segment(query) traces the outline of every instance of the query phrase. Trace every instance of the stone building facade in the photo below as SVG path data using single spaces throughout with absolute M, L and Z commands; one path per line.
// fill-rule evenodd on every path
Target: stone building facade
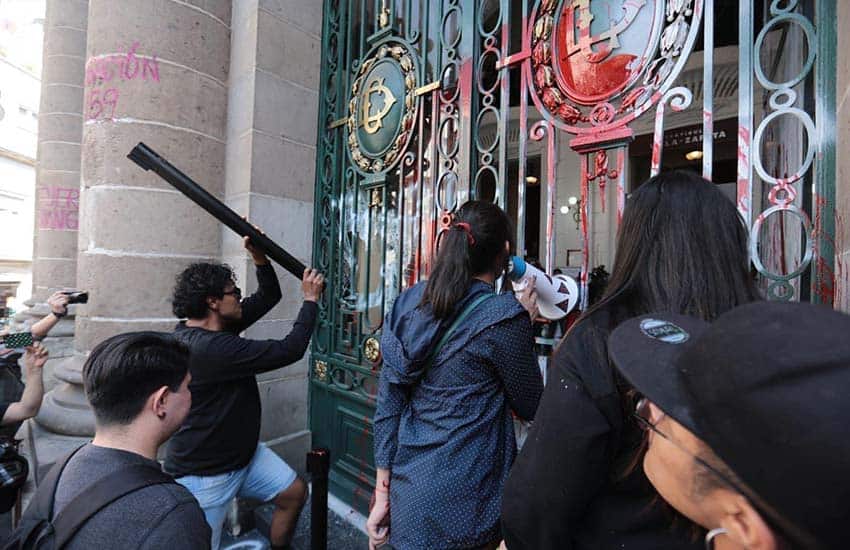
M 49 464 L 66 448 L 93 433 L 93 419 L 82 394 L 80 370 L 88 351 L 103 338 L 128 330 L 170 330 L 175 324 L 168 299 L 176 276 L 190 262 L 213 259 L 233 265 L 244 289 L 256 286 L 241 240 L 152 173 L 142 172 L 125 157 L 136 143 L 144 141 L 234 209 L 243 214 L 304 263 L 310 264 L 317 97 L 322 3 L 247 0 L 170 1 L 48 0 L 47 7 L 38 161 L 38 188 L 79 190 L 79 228 L 38 229 L 35 240 L 34 302 L 43 302 L 51 288 L 76 287 L 90 291 L 90 303 L 74 308 L 73 348 L 55 361 L 55 382 L 32 429 L 39 464 Z M 310 442 L 307 415 L 306 358 L 299 363 L 259 378 L 264 409 L 262 439 L 301 471 Z M 277 268 L 285 299 L 246 334 L 253 338 L 280 337 L 288 332 L 300 307 L 300 287 L 296 278 Z

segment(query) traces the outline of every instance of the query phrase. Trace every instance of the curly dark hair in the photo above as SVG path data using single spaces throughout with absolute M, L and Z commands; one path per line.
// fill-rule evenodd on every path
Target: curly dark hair
M 193 263 L 178 275 L 172 298 L 172 311 L 179 318 L 204 318 L 207 313 L 207 307 L 206 298 L 211 297 L 223 298 L 226 286 L 231 283 L 235 283 L 236 277 L 231 267 L 225 264 L 215 263 Z

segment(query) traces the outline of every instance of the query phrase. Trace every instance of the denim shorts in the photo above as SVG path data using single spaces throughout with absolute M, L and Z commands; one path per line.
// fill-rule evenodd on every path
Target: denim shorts
M 212 550 L 216 550 L 219 545 L 224 520 L 231 500 L 235 497 L 249 498 L 266 502 L 270 501 L 291 486 L 297 477 L 295 471 L 263 443 L 259 443 L 251 462 L 244 468 L 220 474 L 208 476 L 196 476 L 192 475 L 180 477 L 175 480 L 188 489 L 198 501 L 212 530 Z

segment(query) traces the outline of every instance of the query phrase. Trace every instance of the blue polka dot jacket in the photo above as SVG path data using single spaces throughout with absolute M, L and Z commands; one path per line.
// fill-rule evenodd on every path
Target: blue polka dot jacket
M 492 286 L 476 280 L 448 319 L 435 319 L 429 305 L 419 306 L 425 286 L 424 281 L 401 294 L 385 322 L 382 337 L 383 366 L 380 374 L 377 407 L 374 419 L 375 466 L 391 470 L 390 497 L 390 543 L 396 550 L 473 548 L 500 539 L 499 520 L 502 490 L 517 450 L 511 412 L 524 419 L 532 420 L 544 387 L 533 347 L 533 335 L 530 317 L 511 293 L 494 295 L 475 308 L 455 330 L 431 362 L 430 355 L 456 317 L 477 297 L 494 291 Z

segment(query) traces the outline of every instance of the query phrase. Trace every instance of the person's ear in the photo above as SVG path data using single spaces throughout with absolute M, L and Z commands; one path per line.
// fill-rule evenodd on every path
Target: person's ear
M 506 240 L 505 243 L 505 252 L 509 257 L 510 255 L 510 242 Z
M 217 311 L 219 307 L 219 305 L 220 299 L 215 297 L 207 297 L 206 300 L 207 305 L 208 309 L 212 310 L 213 311 Z
M 720 522 L 722 527 L 726 529 L 726 535 L 738 545 L 749 550 L 777 550 L 776 540 L 770 528 L 758 512 L 744 496 L 729 490 L 721 490 L 723 494 L 719 496 L 720 502 L 720 508 L 723 515 Z
M 154 413 L 160 420 L 164 420 L 167 414 L 167 403 L 170 393 L 168 386 L 162 386 L 151 395 L 150 400 L 151 407 Z

